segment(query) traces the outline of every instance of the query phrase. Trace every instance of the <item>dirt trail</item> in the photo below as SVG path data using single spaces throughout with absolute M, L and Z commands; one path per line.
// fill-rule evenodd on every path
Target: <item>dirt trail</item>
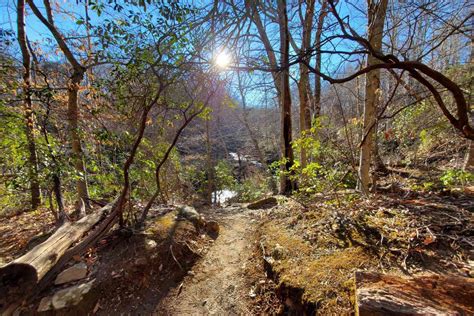
M 156 314 L 161 315 L 234 315 L 249 314 L 249 305 L 248 301 L 249 289 L 247 285 L 244 272 L 249 258 L 253 255 L 252 251 L 257 220 L 252 218 L 248 210 L 237 208 L 225 208 L 216 213 L 214 219 L 220 223 L 220 233 L 213 245 L 205 255 L 193 268 L 180 286 L 171 291 L 156 309 Z

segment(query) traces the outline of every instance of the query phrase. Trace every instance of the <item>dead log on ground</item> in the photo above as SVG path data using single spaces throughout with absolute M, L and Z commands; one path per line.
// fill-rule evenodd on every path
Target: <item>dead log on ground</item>
M 30 296 L 35 294 L 57 274 L 64 264 L 68 262 L 74 255 L 83 253 L 86 249 L 92 245 L 108 231 L 118 219 L 118 212 L 115 206 L 115 202 L 112 202 L 95 212 L 90 214 L 76 222 L 72 223 L 68 222 L 63 225 L 52 235 L 44 242 L 38 245 L 21 257 L 0 268 L 0 310 L 0 314 L 11 314 L 19 304 Z
M 474 280 L 470 278 L 455 276 L 433 274 L 414 277 L 408 279 L 392 275 L 384 275 L 379 273 L 365 272 L 356 272 L 355 276 L 356 284 L 356 295 L 355 314 L 361 316 L 368 315 L 372 316 L 393 315 L 474 315 Z
M 247 205 L 247 208 L 252 210 L 261 209 L 268 209 L 278 205 L 278 202 L 276 198 L 272 196 L 270 197 L 264 198 L 260 200 L 253 202 Z

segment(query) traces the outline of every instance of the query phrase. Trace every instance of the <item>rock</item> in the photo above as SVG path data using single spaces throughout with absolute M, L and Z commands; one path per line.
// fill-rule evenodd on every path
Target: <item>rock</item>
M 55 310 L 77 306 L 86 298 L 91 291 L 95 280 L 90 281 L 90 282 L 77 285 L 63 289 L 55 293 L 52 298 L 52 305 Z
M 57 277 L 54 283 L 56 285 L 58 285 L 82 279 L 86 277 L 87 275 L 87 266 L 86 264 L 81 262 L 74 265 L 61 272 Z
M 43 297 L 40 302 L 37 311 L 40 312 L 44 312 L 52 309 L 52 296 L 46 296 L 48 297 Z
M 207 233 L 211 236 L 217 236 L 219 233 L 220 228 L 218 222 L 214 221 L 207 221 L 205 224 L 205 229 Z
M 184 207 L 179 207 L 178 210 L 177 220 L 187 220 L 191 222 L 197 230 L 199 230 L 203 227 L 205 223 L 203 218 L 193 207 L 189 206 L 182 206 Z
M 404 278 L 397 276 L 368 272 L 356 272 L 355 276 L 356 290 L 356 295 L 355 314 L 361 316 L 368 315 L 372 316 L 385 315 L 474 315 L 474 280 L 470 278 L 432 274 L 428 275 L 419 276 L 412 278 Z
M 269 197 L 250 203 L 251 204 L 247 205 L 247 208 L 252 210 L 259 209 L 266 209 L 271 208 L 277 205 L 278 203 L 277 199 L 274 197 Z
M 158 246 L 157 242 L 151 239 L 147 239 L 145 242 L 145 249 L 149 251 L 153 250 L 154 249 Z
M 252 287 L 249 292 L 249 297 L 254 298 L 258 295 L 256 294 L 254 289 Z

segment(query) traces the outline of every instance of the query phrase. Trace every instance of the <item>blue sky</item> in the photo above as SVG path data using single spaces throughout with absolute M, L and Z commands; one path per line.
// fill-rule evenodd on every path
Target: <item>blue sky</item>
M 77 19 L 85 17 L 85 0 L 82 0 L 78 5 L 76 0 L 60 0 L 56 1 L 52 0 L 53 9 L 61 9 L 62 14 L 55 14 L 55 23 L 65 34 L 69 33 L 84 34 L 84 25 L 80 25 L 76 24 Z M 47 43 L 46 45 L 42 45 L 43 49 L 55 50 L 57 46 L 50 33 L 46 27 L 40 22 L 27 6 L 26 27 L 28 37 L 32 42 Z M 356 5 L 352 5 L 347 2 L 342 2 L 339 6 L 341 16 L 350 16 L 351 25 L 356 28 L 358 32 L 365 33 L 365 19 L 364 15 L 365 7 L 365 1 L 355 0 Z M 16 30 L 16 0 L 0 0 L 0 28 Z M 337 55 L 329 55 L 327 54 L 323 56 L 323 71 L 330 73 L 345 70 L 337 68 L 342 59 Z M 258 86 L 253 93 L 249 91 L 249 106 L 258 106 L 262 104 L 262 99 L 268 95 L 259 92 Z M 89 12 L 92 24 L 99 23 L 107 18 L 114 19 L 118 15 L 112 16 L 108 15 L 107 10 L 99 17 L 91 8 Z M 51 54 L 50 58 L 55 59 L 59 59 L 63 58 L 62 53 Z M 42 1 L 36 0 L 35 2 L 40 9 L 44 9 Z M 260 79 L 266 78 L 266 81 L 271 81 L 269 74 L 264 74 Z M 293 67 L 293 72 L 296 77 L 298 72 L 297 67 Z M 260 80 L 253 73 L 254 80 Z M 54 3 L 59 3 L 60 8 L 56 7 Z M 296 42 L 299 35 L 295 34 Z M 231 76 L 231 73 L 227 73 L 226 76 Z M 330 46 L 322 48 L 330 49 Z M 101 3 L 108 3 L 105 0 Z M 52 39 L 49 42 L 45 39 Z M 199 4 L 206 3 L 207 0 Z M 296 14 L 295 18 L 299 19 Z M 234 80 L 230 81 L 235 84 Z M 274 48 L 278 48 L 277 44 Z M 130 8 L 126 7 L 127 11 Z

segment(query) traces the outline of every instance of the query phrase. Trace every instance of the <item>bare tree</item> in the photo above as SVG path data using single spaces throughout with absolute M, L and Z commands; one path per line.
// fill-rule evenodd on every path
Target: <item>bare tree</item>
M 315 55 L 315 69 L 321 73 L 321 62 L 322 58 L 321 47 L 321 40 L 325 18 L 328 13 L 328 4 L 326 0 L 321 0 L 321 6 L 316 27 L 315 39 L 314 43 Z M 314 99 L 312 106 L 312 112 L 313 118 L 319 117 L 321 110 L 321 77 L 317 74 L 315 74 L 315 78 Z
M 298 87 L 300 106 L 300 132 L 302 137 L 311 127 L 311 108 L 315 106 L 311 106 L 312 96 L 309 79 L 309 73 L 308 69 L 304 63 L 300 63 L 299 68 L 300 69 L 299 74 Z M 308 63 L 310 55 L 308 55 L 308 50 L 311 45 L 311 34 L 312 30 L 315 5 L 316 0 L 306 1 L 306 8 L 304 18 L 302 22 L 303 28 L 301 44 L 299 51 L 300 58 Z M 300 160 L 301 167 L 304 168 L 307 164 L 308 159 L 305 146 L 301 147 Z
M 371 182 L 370 177 L 370 169 L 372 158 L 374 152 L 376 128 L 377 104 L 381 94 L 380 89 L 380 69 L 374 69 L 366 74 L 365 99 L 363 127 L 364 129 L 364 137 L 361 143 L 360 150 L 359 175 L 359 189 L 367 193 Z M 378 1 L 368 0 L 368 41 L 374 51 L 380 53 L 382 46 L 383 31 L 386 12 L 387 8 L 388 0 L 380 0 Z M 381 62 L 375 56 L 368 55 L 366 67 L 370 67 Z
M 281 166 L 280 185 L 279 192 L 286 195 L 296 188 L 295 182 L 290 175 L 294 160 L 293 150 L 291 145 L 292 139 L 291 102 L 289 75 L 289 45 L 290 39 L 289 34 L 286 1 L 282 0 L 278 2 L 277 15 L 280 37 L 280 62 L 278 63 L 275 52 L 259 13 L 261 8 L 260 3 L 255 1 L 245 0 L 246 7 L 250 10 L 251 21 L 255 24 L 258 33 L 267 55 L 269 62 L 269 66 L 275 70 L 271 72 L 273 80 L 277 93 L 281 114 L 281 154 L 283 162 Z
M 26 0 L 33 12 L 38 18 L 50 31 L 72 68 L 72 72 L 70 76 L 67 89 L 68 93 L 68 106 L 67 117 L 69 125 L 69 134 L 72 150 L 72 156 L 74 167 L 78 176 L 76 183 L 78 198 L 78 202 L 82 201 L 89 208 L 89 196 L 86 176 L 87 172 L 84 160 L 84 154 L 82 148 L 79 128 L 80 114 L 78 100 L 79 89 L 85 73 L 87 71 L 87 67 L 81 64 L 74 55 L 63 36 L 55 25 L 51 6 L 49 0 L 44 0 L 46 14 L 46 18 L 41 12 L 36 5 L 33 0 Z
M 30 185 L 31 207 L 34 211 L 41 203 L 41 198 L 38 174 L 38 163 L 35 138 L 34 135 L 34 126 L 35 122 L 31 96 L 31 58 L 27 43 L 25 28 L 25 0 L 18 0 L 17 7 L 17 22 L 18 40 L 21 50 L 22 55 L 23 73 L 24 114 L 25 124 L 25 131 L 28 147 L 29 156 L 28 163 Z

